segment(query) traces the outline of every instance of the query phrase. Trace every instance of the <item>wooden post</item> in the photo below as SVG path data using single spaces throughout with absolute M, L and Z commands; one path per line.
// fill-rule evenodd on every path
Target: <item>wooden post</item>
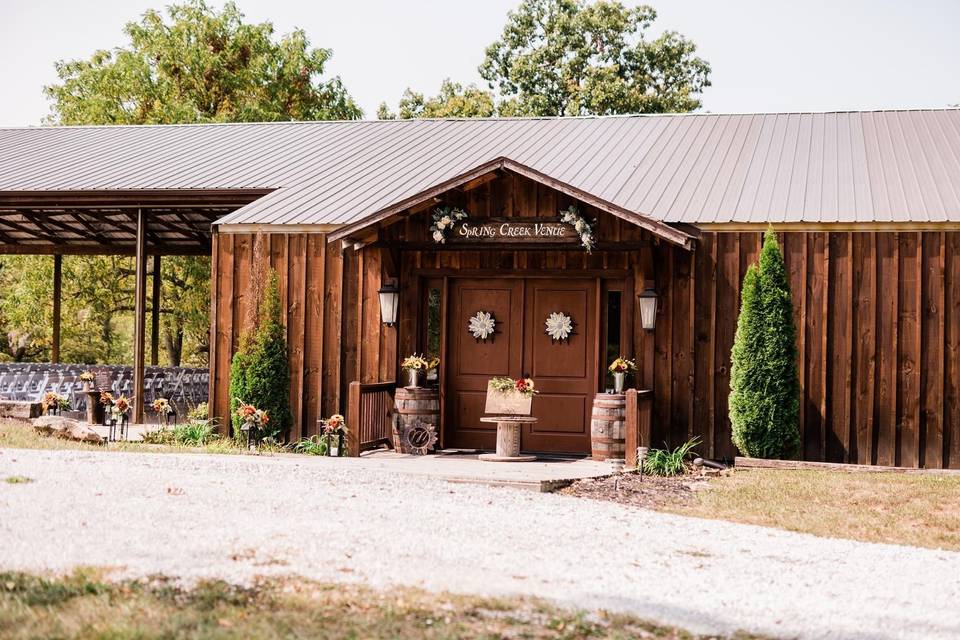
M 53 308 L 51 362 L 56 364 L 60 362 L 61 330 L 61 309 L 62 287 L 62 255 L 56 254 L 54 258 L 53 287 Z
M 135 268 L 136 279 L 135 286 L 135 317 L 134 340 L 134 390 L 132 423 L 139 424 L 143 423 L 145 402 L 144 366 L 145 352 L 144 345 L 146 313 L 146 269 L 147 265 L 146 242 L 146 217 L 141 207 L 137 215 L 137 235 L 136 239 Z
M 158 366 L 159 338 L 161 286 L 161 258 L 159 254 L 152 257 L 151 316 L 151 351 L 150 362 L 151 366 Z
M 345 417 L 348 427 L 347 441 L 348 455 L 351 457 L 359 457 L 360 453 L 360 430 L 362 417 L 361 414 L 361 398 L 362 386 L 360 381 L 354 381 L 349 384 L 348 390 L 347 413 Z
M 645 390 L 627 389 L 626 394 L 625 421 L 625 459 L 627 468 L 635 468 L 637 464 L 637 448 L 641 446 L 650 447 L 652 434 L 652 391 Z

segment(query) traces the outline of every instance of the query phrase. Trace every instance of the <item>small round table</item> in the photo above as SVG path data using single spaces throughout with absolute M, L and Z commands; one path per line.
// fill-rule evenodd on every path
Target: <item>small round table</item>
M 480 454 L 479 459 L 484 461 L 503 462 L 520 462 L 536 460 L 536 456 L 528 455 L 520 455 L 521 425 L 537 423 L 537 418 L 529 416 L 498 416 L 480 418 L 483 423 L 496 423 L 497 427 L 496 454 Z

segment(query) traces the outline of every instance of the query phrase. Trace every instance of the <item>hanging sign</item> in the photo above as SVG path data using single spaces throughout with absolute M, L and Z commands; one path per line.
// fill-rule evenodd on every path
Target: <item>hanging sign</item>
M 545 243 L 576 244 L 581 240 L 572 225 L 554 220 L 547 221 L 510 219 L 506 220 L 489 219 L 482 221 L 473 221 L 468 219 L 455 224 L 448 237 L 448 243 Z

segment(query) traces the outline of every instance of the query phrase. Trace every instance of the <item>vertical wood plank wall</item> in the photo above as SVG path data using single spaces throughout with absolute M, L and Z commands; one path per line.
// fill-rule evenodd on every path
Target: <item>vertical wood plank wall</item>
M 800 358 L 802 457 L 809 460 L 909 466 L 960 468 L 960 232 L 843 232 L 791 232 L 779 234 L 792 289 Z M 667 422 L 654 426 L 654 445 L 659 445 L 658 437 L 674 447 L 692 433 L 700 436 L 709 455 L 722 458 L 734 455 L 726 409 L 729 390 L 730 350 L 735 332 L 741 282 L 747 266 L 757 258 L 762 240 L 761 233 L 705 233 L 693 256 L 674 248 L 658 255 L 657 283 L 663 298 L 656 330 L 658 345 L 654 369 L 655 419 Z M 687 273 L 693 272 L 693 326 L 688 330 Z M 693 422 L 689 422 L 686 389 L 693 389 Z M 693 358 L 693 374 L 685 361 Z
M 960 468 L 960 232 L 815 232 L 780 234 L 792 290 L 800 353 L 802 457 L 808 460 Z M 416 349 L 412 269 L 555 269 L 559 272 L 603 268 L 632 269 L 637 283 L 646 277 L 636 252 L 594 252 L 420 251 L 404 252 L 400 276 L 403 290 L 400 331 L 380 324 L 377 297 L 381 274 L 380 254 L 373 250 L 340 252 L 339 243 L 328 244 L 324 234 L 272 234 L 264 236 L 259 250 L 253 234 L 219 234 L 214 242 L 211 362 L 212 415 L 227 415 L 230 358 L 248 321 L 256 266 L 268 264 L 279 271 L 291 352 L 291 394 L 295 423 L 292 438 L 314 433 L 317 416 L 343 411 L 348 383 L 395 380 L 397 352 Z M 635 326 L 633 340 L 641 371 L 651 371 L 654 394 L 652 444 L 674 446 L 694 435 L 703 439 L 702 452 L 718 459 L 735 456 L 727 410 L 731 349 L 736 327 L 741 282 L 747 266 L 758 258 L 762 237 L 760 232 L 704 233 L 692 254 L 662 241 L 651 250 L 660 302 L 656 332 L 652 338 Z M 618 235 L 626 232 L 602 219 L 600 224 Z
M 340 377 L 342 358 L 340 340 L 343 316 L 343 263 L 338 244 L 328 244 L 325 234 L 273 234 L 262 234 L 258 242 L 256 234 L 215 234 L 213 246 L 211 324 L 211 383 L 210 402 L 211 414 L 226 424 L 229 411 L 229 387 L 230 361 L 243 333 L 250 328 L 255 285 L 258 277 L 264 277 L 268 267 L 277 270 L 285 318 L 291 371 L 290 388 L 293 423 L 290 439 L 315 434 L 318 416 L 339 412 L 343 392 Z

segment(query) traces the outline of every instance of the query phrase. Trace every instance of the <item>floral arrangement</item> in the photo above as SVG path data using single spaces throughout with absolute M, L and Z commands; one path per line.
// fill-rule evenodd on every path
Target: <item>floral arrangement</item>
M 434 242 L 441 244 L 445 243 L 447 235 L 454 225 L 469 216 L 464 210 L 458 208 L 444 207 L 440 207 L 435 210 L 432 216 L 432 224 L 430 229 Z
M 236 412 L 238 417 L 245 423 L 252 427 L 258 427 L 266 425 L 269 421 L 269 416 L 266 411 L 257 408 L 238 399 L 238 408 Z
M 92 371 L 85 371 L 79 375 L 79 380 L 83 382 L 92 382 L 96 379 Z
M 580 243 L 588 253 L 591 252 L 595 242 L 592 223 L 590 223 L 580 215 L 579 211 L 575 206 L 571 205 L 567 210 L 560 212 L 561 221 L 573 226 L 580 238 Z
M 525 396 L 532 396 L 538 393 L 531 378 L 525 377 L 514 379 L 507 377 L 495 377 L 490 380 L 490 385 L 494 390 L 505 393 L 513 391 Z
M 69 408 L 69 400 L 64 396 L 62 396 L 54 392 L 47 392 L 44 396 L 42 402 L 43 407 L 48 411 L 57 410 L 64 410 Z
M 478 311 L 475 315 L 470 318 L 468 324 L 468 330 L 476 340 L 480 340 L 485 341 L 496 334 L 496 321 L 491 312 L 483 311 Z
M 608 368 L 609 371 L 613 373 L 625 373 L 637 370 L 637 366 L 634 360 L 628 359 L 622 356 L 620 356 L 612 362 Z
M 113 403 L 112 408 L 112 412 L 114 415 L 121 416 L 125 415 L 130 408 L 130 400 L 124 395 L 120 395 Z
M 440 363 L 439 358 L 435 357 L 428 360 L 424 355 L 412 354 L 404 359 L 401 364 L 401 368 L 407 370 L 421 370 L 428 371 L 436 368 Z
M 102 405 L 107 406 L 112 405 L 116 402 L 111 392 L 104 391 L 100 393 L 99 401 Z
M 344 439 L 347 434 L 347 430 L 344 417 L 340 414 L 334 414 L 324 422 L 323 435 L 326 442 L 328 455 L 335 456 L 345 456 L 347 447 Z M 343 446 L 339 445 L 343 441 Z
M 173 408 L 170 404 L 168 400 L 164 398 L 158 398 L 153 401 L 152 406 L 153 411 L 159 415 L 168 415 L 173 412 Z

